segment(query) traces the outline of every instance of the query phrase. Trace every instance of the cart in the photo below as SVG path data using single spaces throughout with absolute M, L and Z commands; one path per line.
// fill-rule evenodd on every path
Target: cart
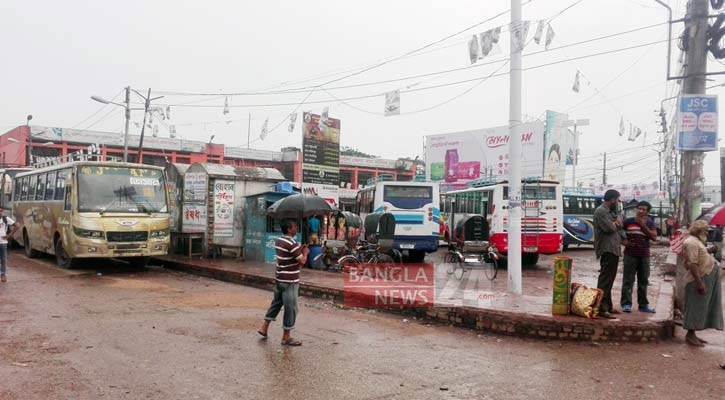
M 449 241 L 448 250 L 444 259 L 447 266 L 447 273 L 455 275 L 457 279 L 461 280 L 466 272 L 472 270 L 483 270 L 486 277 L 490 280 L 495 279 L 497 274 L 499 256 L 496 247 L 489 243 L 489 227 L 485 217 L 478 215 L 474 215 L 461 220 L 457 222 L 454 237 Z

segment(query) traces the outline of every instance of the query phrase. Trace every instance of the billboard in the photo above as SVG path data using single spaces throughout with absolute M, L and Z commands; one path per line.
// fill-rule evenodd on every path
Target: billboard
M 543 147 L 544 151 L 544 156 L 543 175 L 544 179 L 564 182 L 566 169 L 565 166 L 570 165 L 575 165 L 577 160 L 576 153 L 576 146 L 574 132 L 567 127 L 568 115 L 548 110 L 546 112 L 546 124 Z
M 426 136 L 426 180 L 439 182 L 441 191 L 453 190 L 467 187 L 467 183 L 473 180 L 485 177 L 490 177 L 506 179 L 508 175 L 509 153 L 509 126 L 500 127 Z M 543 146 L 544 124 L 540 122 L 523 124 L 521 137 L 522 147 L 522 177 L 542 177 L 543 163 Z
M 216 180 L 214 186 L 214 228 L 213 232 L 214 236 L 223 237 L 234 237 L 234 215 L 235 193 L 235 181 Z
M 338 194 L 340 175 L 339 169 L 340 155 L 340 119 L 324 118 L 321 124 L 319 115 L 304 112 L 303 117 L 303 124 L 302 129 L 303 137 L 302 187 L 305 192 L 317 194 L 336 207 L 339 203 L 339 192 Z
M 718 107 L 716 95 L 681 95 L 679 107 L 679 120 L 678 149 L 682 151 L 716 151 L 718 148 Z

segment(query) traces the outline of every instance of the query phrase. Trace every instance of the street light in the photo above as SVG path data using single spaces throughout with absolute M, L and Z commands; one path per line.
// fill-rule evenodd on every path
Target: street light
M 29 122 L 32 120 L 33 116 L 29 114 L 28 114 L 26 118 L 26 128 L 28 136 L 28 157 L 27 164 L 28 166 L 32 166 L 32 137 L 29 126 Z

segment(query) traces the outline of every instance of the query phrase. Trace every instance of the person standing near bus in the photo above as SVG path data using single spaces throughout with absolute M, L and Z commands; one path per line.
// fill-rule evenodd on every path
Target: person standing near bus
M 7 282 L 7 257 L 8 239 L 12 238 L 18 229 L 14 220 L 10 217 L 3 215 L 3 209 L 0 207 L 0 282 Z
M 623 226 L 623 221 L 616 211 L 620 196 L 619 192 L 615 190 L 607 190 L 604 195 L 604 202 L 595 211 L 593 221 L 595 232 L 595 250 L 596 256 L 600 261 L 600 270 L 597 287 L 604 292 L 600 308 L 600 316 L 604 318 L 616 318 L 611 315 L 620 313 L 614 309 L 611 297 L 611 291 L 616 278 L 621 250 L 621 230 Z
M 263 326 L 257 332 L 266 340 L 270 323 L 275 320 L 280 311 L 284 306 L 282 345 L 293 346 L 300 346 L 302 342 L 291 337 L 290 333 L 295 324 L 298 308 L 298 301 L 300 270 L 306 263 L 309 250 L 306 245 L 302 245 L 295 240 L 298 229 L 297 222 L 293 219 L 283 219 L 281 225 L 283 235 L 275 241 L 276 257 L 276 281 L 273 300 L 264 318 Z
M 652 205 L 645 201 L 640 201 L 637 206 L 636 216 L 625 219 L 624 224 L 626 239 L 623 260 L 623 279 L 620 303 L 623 311 L 629 313 L 632 308 L 632 294 L 635 278 L 637 282 L 637 301 L 639 312 L 655 313 L 654 309 L 649 306 L 647 295 L 648 280 L 650 273 L 650 240 L 657 240 L 657 232 L 654 222 L 649 216 Z

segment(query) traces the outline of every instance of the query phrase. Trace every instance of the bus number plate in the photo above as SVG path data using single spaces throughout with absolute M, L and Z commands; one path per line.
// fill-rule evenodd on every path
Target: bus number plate
M 524 247 L 524 252 L 536 252 L 538 251 L 538 247 Z
M 410 244 L 404 243 L 405 244 L 401 244 L 400 247 L 402 249 L 414 249 L 415 247 L 415 245 L 414 244 Z

